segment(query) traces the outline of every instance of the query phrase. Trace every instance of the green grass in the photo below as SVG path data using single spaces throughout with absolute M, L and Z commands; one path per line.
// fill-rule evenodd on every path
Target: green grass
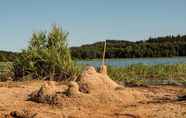
M 135 65 L 131 65 L 127 67 L 109 67 L 108 70 L 109 76 L 113 79 L 119 81 L 123 81 L 127 83 L 143 84 L 148 81 L 148 82 L 152 81 L 155 82 L 160 83 L 166 80 L 167 80 L 167 83 L 175 82 L 180 83 L 186 83 L 186 64 L 182 64 L 166 65 L 148 65 L 139 64 Z
M 11 73 L 10 72 L 10 68 L 12 63 L 10 62 L 0 62 L 0 81 L 5 81 L 9 78 L 7 77 L 10 77 Z
M 139 85 L 150 84 L 146 81 L 149 80 L 150 80 L 151 83 L 152 81 L 158 84 L 164 83 L 163 82 L 164 80 L 168 80 L 167 83 L 171 83 L 172 80 L 179 83 L 183 83 L 186 84 L 186 64 L 182 64 L 164 65 L 163 64 L 157 65 L 149 65 L 137 64 L 135 65 L 131 65 L 127 67 L 113 67 L 109 66 L 108 69 L 108 73 L 110 77 L 114 80 L 118 81 L 122 81 L 126 84 L 132 84 Z M 8 63 L 0 62 L 0 71 L 5 69 L 10 63 L 10 62 Z M 80 67 L 83 68 L 83 67 L 84 66 Z
M 8 66 L 12 63 L 10 62 L 0 62 L 0 72 L 8 69 Z
M 0 62 L 0 71 L 2 71 L 4 69 L 5 65 L 5 63 L 4 62 Z

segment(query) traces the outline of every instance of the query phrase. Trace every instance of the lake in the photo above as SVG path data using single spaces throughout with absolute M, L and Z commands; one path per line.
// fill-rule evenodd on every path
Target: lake
M 172 58 L 166 57 L 168 58 L 134 58 L 118 59 L 107 59 L 106 58 L 105 63 L 108 65 L 116 67 L 123 67 L 133 64 L 145 64 L 149 65 L 164 64 L 186 64 L 186 57 L 170 57 Z M 100 59 L 94 59 L 92 60 L 79 60 L 78 63 L 83 64 L 87 64 L 97 67 L 102 63 L 102 60 Z

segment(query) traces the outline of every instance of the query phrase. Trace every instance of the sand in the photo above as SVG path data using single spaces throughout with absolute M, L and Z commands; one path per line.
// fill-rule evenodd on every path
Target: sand
M 176 98 L 177 95 L 180 90 L 184 89 L 184 87 L 178 86 L 159 86 L 137 87 L 126 87 L 119 85 L 108 77 L 107 73 L 106 68 L 104 65 L 98 73 L 93 67 L 87 67 L 82 73 L 80 79 L 76 82 L 72 81 L 67 83 L 50 81 L 36 81 L 14 82 L 0 82 L 0 118 L 13 118 L 12 116 L 19 115 L 20 118 L 69 118 L 116 118 L 186 118 L 186 101 L 177 101 Z M 38 99 L 43 98 L 39 101 L 29 99 L 30 95 L 34 96 Z M 48 96 L 53 96 L 55 102 L 48 102 Z M 43 100 L 46 96 L 47 100 Z M 38 95 L 39 91 L 41 93 Z

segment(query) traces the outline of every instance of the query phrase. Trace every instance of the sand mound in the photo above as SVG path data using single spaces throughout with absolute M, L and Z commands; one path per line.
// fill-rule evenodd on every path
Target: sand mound
M 86 107 L 89 106 L 89 107 L 97 105 L 106 104 L 116 103 L 121 104 L 121 103 L 126 104 L 131 104 L 141 99 L 145 99 L 141 93 L 137 91 L 133 90 L 128 90 L 125 88 L 119 85 L 108 77 L 107 73 L 107 69 L 105 65 L 101 66 L 101 67 L 99 72 L 96 71 L 94 67 L 88 65 L 82 73 L 81 76 L 77 82 L 72 81 L 67 84 L 68 88 L 64 90 L 60 89 L 60 86 L 57 87 L 54 82 L 50 82 L 50 81 L 44 83 L 44 84 L 39 90 L 35 91 L 29 96 L 29 100 L 41 103 L 57 104 L 68 107 L 71 106 L 82 106 Z M 62 90 L 60 91 L 56 92 L 58 91 L 56 90 Z
M 95 68 L 91 66 L 87 66 L 84 71 L 83 71 L 79 82 L 80 86 L 81 89 L 81 86 L 86 86 L 87 88 L 88 93 L 95 94 L 100 92 L 103 91 L 113 90 L 119 87 L 122 87 L 117 84 L 117 83 L 110 79 L 108 75 L 107 74 L 107 69 L 105 65 L 101 66 L 100 72 L 96 72 Z
M 28 96 L 28 100 L 33 101 L 40 103 L 56 104 L 57 103 L 57 99 L 56 92 L 57 89 L 54 82 L 52 81 L 45 81 L 44 83 L 40 88 L 40 89 L 35 91 Z

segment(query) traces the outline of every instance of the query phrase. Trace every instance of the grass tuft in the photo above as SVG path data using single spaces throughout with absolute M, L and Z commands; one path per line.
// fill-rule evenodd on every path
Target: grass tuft
M 117 81 L 124 81 L 125 84 L 129 85 L 133 84 L 140 85 L 155 83 L 154 84 L 176 84 L 180 83 L 186 85 L 186 79 L 185 81 L 186 75 L 186 64 L 182 64 L 166 65 L 151 65 L 137 64 L 135 65 L 131 65 L 127 67 L 113 67 L 109 66 L 108 69 L 109 76 L 113 79 Z

